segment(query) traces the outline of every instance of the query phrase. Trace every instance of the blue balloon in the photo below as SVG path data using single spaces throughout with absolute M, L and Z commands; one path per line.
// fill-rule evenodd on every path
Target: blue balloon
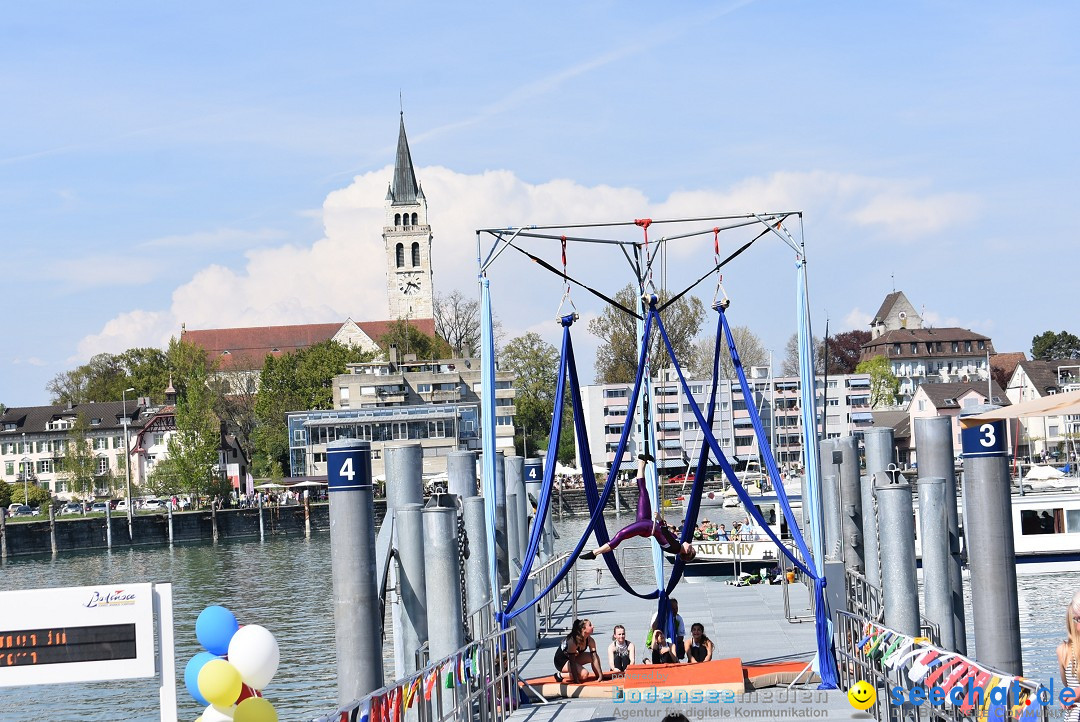
M 227 655 L 229 643 L 239 627 L 237 620 L 234 614 L 223 607 L 215 605 L 205 608 L 200 614 L 196 623 L 196 637 L 206 650 L 215 655 L 222 656 Z
M 201 705 L 206 706 L 210 704 L 199 692 L 198 683 L 199 672 L 206 663 L 221 658 L 208 652 L 199 652 L 190 660 L 186 666 L 184 676 L 185 684 L 187 689 L 194 699 Z

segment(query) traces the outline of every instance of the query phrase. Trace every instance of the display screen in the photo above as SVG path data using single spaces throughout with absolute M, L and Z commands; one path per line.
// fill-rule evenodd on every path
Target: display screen
M 68 663 L 136 659 L 136 624 L 129 624 L 60 627 L 26 630 L 12 630 L 0 632 L 0 668 Z

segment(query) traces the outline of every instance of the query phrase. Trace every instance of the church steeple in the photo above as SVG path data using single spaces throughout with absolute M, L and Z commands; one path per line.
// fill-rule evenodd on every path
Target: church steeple
M 416 179 L 406 134 L 402 112 L 401 114 L 395 166 L 392 186 L 389 195 L 394 205 L 413 204 L 417 201 L 419 189 Z

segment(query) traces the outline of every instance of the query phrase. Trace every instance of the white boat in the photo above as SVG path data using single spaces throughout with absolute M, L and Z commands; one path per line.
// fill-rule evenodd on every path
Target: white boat
M 736 504 L 723 506 L 731 508 L 712 521 L 724 522 L 731 537 L 727 540 L 696 540 L 692 542 L 696 552 L 694 561 L 686 565 L 684 573 L 688 576 L 737 576 L 740 572 L 754 573 L 770 569 L 778 564 L 778 547 L 766 534 L 759 532 L 752 535 L 734 533 L 733 524 L 744 517 L 738 497 L 734 497 Z M 755 505 L 776 535 L 782 540 L 789 537 L 787 524 L 783 517 L 778 498 L 774 495 L 757 495 L 752 496 Z M 801 496 L 789 496 L 789 501 L 797 515 L 801 514 Z M 713 508 L 706 513 L 714 515 L 721 510 Z M 705 521 L 705 514 L 699 514 L 699 521 Z

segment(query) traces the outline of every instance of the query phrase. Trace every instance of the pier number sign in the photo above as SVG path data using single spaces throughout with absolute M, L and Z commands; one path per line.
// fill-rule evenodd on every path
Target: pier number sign
M 539 460 L 526 460 L 524 463 L 524 478 L 527 483 L 540 483 L 543 479 L 542 462 Z
M 962 429 L 961 436 L 963 454 L 965 458 L 982 457 L 1005 457 L 1007 453 L 1007 442 L 1004 422 L 1000 420 L 987 421 L 971 427 Z
M 147 583 L 101 587 L 80 587 L 0 592 L 0 687 L 150 677 L 155 676 L 154 613 L 153 585 Z

